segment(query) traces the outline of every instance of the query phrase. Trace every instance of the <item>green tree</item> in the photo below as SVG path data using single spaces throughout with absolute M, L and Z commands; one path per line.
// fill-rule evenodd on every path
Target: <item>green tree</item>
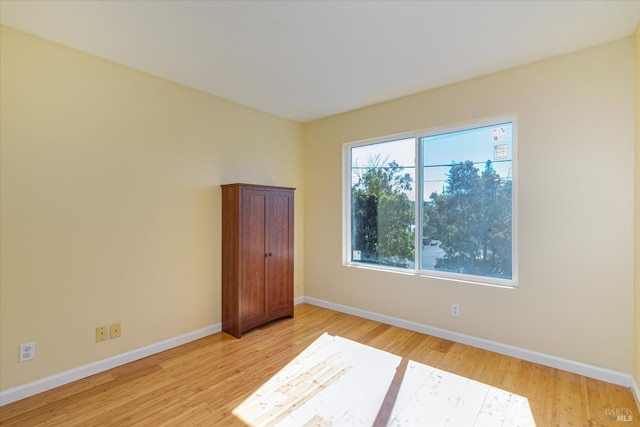
M 414 259 L 414 234 L 411 230 L 411 226 L 414 222 L 414 211 L 413 204 L 405 193 L 397 193 L 392 195 L 382 194 L 379 200 L 379 210 L 378 225 L 379 229 L 378 240 L 378 255 L 388 260 L 395 259 L 410 261 Z
M 414 223 L 413 204 L 403 191 L 412 189 L 413 178 L 407 173 L 403 173 L 403 168 L 394 161 L 389 162 L 379 156 L 369 157 L 368 165 L 364 168 L 364 172 L 358 175 L 352 190 L 352 249 L 361 251 L 363 261 L 387 265 L 406 266 L 414 257 L 414 233 L 411 228 Z
M 502 179 L 488 160 L 482 173 L 469 161 L 459 163 L 454 163 L 448 174 L 445 188 L 442 194 L 431 194 L 429 207 L 425 212 L 430 215 L 427 226 L 441 241 L 441 247 L 445 252 L 445 256 L 437 261 L 435 268 L 448 271 L 494 277 L 511 278 L 512 273 L 511 260 L 512 238 L 511 215 L 511 181 Z
M 430 201 L 423 204 L 423 222 L 422 220 L 423 231 L 422 236 L 429 239 L 438 239 L 438 233 L 440 229 L 440 218 L 438 214 L 437 204 L 433 201 L 440 196 L 435 192 L 430 195 Z
M 378 198 L 374 195 L 369 195 L 361 189 L 353 189 L 351 207 L 352 248 L 361 252 L 362 260 L 367 261 L 377 258 L 378 250 L 378 218 Z

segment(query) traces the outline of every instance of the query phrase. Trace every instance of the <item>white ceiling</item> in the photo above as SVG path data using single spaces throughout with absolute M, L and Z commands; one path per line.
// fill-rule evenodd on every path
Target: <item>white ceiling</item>
M 640 21 L 640 1 L 319 1 L 168 1 L 60 0 L 30 1 L 0 0 L 0 23 L 92 54 L 292 120 L 304 122 L 441 86 L 630 36 Z

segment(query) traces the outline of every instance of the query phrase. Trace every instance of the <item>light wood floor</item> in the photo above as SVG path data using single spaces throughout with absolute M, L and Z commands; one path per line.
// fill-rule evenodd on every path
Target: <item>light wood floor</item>
M 305 304 L 296 306 L 294 318 L 276 321 L 249 332 L 238 340 L 222 332 L 144 359 L 99 374 L 0 408 L 0 426 L 53 425 L 57 426 L 132 425 L 216 426 L 243 425 L 232 413 L 233 409 L 315 340 L 324 332 L 353 340 L 374 347 L 526 397 L 538 427 L 555 426 L 640 426 L 640 413 L 629 389 L 415 332 Z M 610 413 L 617 408 L 632 410 L 633 422 L 612 421 Z

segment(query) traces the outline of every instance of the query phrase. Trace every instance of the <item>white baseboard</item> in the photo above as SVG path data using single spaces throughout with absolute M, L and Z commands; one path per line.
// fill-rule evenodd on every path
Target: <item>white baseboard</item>
M 555 368 L 630 388 L 632 387 L 632 375 L 547 354 L 467 335 L 398 318 L 309 297 L 304 297 L 304 301 L 310 304 L 357 316 L 368 319 L 441 338 L 528 361 Z M 636 382 L 635 387 L 636 400 L 640 395 Z
M 121 354 L 76 368 L 22 385 L 0 392 L 0 406 L 8 404 L 40 393 L 90 376 L 152 355 L 204 337 L 221 331 L 221 322 L 207 327 Z
M 635 398 L 638 411 L 640 412 L 640 386 L 635 377 L 632 376 L 632 392 Z

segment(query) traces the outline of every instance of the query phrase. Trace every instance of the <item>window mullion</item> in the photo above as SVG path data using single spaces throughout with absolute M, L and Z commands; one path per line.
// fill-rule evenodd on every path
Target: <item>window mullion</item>
M 419 271 L 421 269 L 422 247 L 422 231 L 423 227 L 422 223 L 423 213 L 423 200 L 422 160 L 422 155 L 420 147 L 420 140 L 417 136 L 415 139 L 415 158 L 414 162 L 415 166 L 415 191 L 414 195 L 415 209 L 415 238 L 414 242 L 415 262 L 415 271 Z

